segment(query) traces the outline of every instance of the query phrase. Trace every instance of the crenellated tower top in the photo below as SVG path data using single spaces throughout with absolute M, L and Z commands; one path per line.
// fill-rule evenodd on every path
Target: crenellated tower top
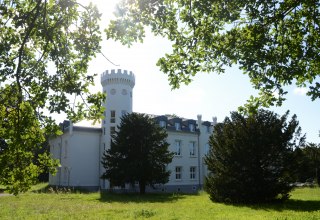
M 135 75 L 130 71 L 119 69 L 117 69 L 117 71 L 114 69 L 110 70 L 112 71 L 107 70 L 101 74 L 101 82 L 102 86 L 104 86 L 114 84 L 123 84 L 128 85 L 132 88 L 134 87 L 135 83 Z

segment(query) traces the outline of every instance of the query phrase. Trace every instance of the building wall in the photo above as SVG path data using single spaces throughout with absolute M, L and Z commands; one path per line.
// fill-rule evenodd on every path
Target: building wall
M 49 175 L 49 184 L 52 185 L 79 187 L 78 186 L 89 188 L 98 188 L 100 180 L 99 168 L 100 160 L 100 142 L 101 132 L 79 131 L 75 131 L 69 132 L 64 133 L 62 136 L 50 141 L 50 149 L 53 154 L 55 158 L 60 159 L 61 167 L 58 168 L 58 172 L 55 176 Z
M 194 156 L 191 156 L 189 146 L 190 142 L 194 142 L 196 149 L 198 148 L 198 134 L 195 132 L 168 131 L 168 136 L 167 140 L 170 145 L 169 150 L 172 152 L 176 152 L 176 141 L 180 141 L 181 151 L 181 155 L 175 155 L 172 161 L 173 162 L 168 165 L 167 169 L 171 171 L 171 176 L 170 174 L 169 182 L 165 185 L 199 185 L 199 168 L 198 159 L 199 157 L 197 149 Z M 190 167 L 196 167 L 195 177 L 194 179 L 190 179 Z M 179 179 L 176 178 L 176 167 L 181 167 L 181 178 Z
M 113 70 L 102 73 L 101 82 L 104 92 L 107 93 L 107 98 L 104 104 L 105 109 L 105 117 L 99 130 L 93 128 L 73 127 L 71 123 L 68 130 L 67 128 L 63 135 L 50 141 L 51 151 L 54 157 L 60 159 L 61 166 L 56 176 L 49 176 L 49 182 L 51 185 L 72 186 L 77 186 L 91 188 L 109 189 L 109 184 L 108 180 L 101 180 L 100 177 L 103 173 L 104 169 L 101 163 L 103 152 L 110 147 L 111 134 L 111 128 L 116 128 L 120 123 L 121 118 L 123 114 L 132 112 L 132 94 L 135 83 L 135 77 L 133 73 L 125 70 Z M 171 172 L 168 184 L 160 185 L 157 190 L 166 191 L 184 191 L 191 192 L 203 187 L 205 177 L 208 173 L 207 168 L 204 163 L 204 158 L 208 150 L 208 143 L 209 137 L 212 133 L 212 127 L 216 122 L 216 118 L 213 118 L 213 122 L 203 122 L 200 115 L 197 116 L 197 120 L 178 118 L 180 117 L 162 115 L 154 117 L 158 124 L 167 128 L 168 136 L 167 140 L 170 145 L 169 150 L 173 152 L 177 150 L 176 145 L 176 141 L 180 141 L 181 155 L 175 155 L 172 162 L 167 167 Z M 190 143 L 194 144 L 194 154 L 190 155 Z M 113 110 L 115 114 L 111 114 Z M 179 124 L 178 128 L 175 126 Z
M 216 123 L 217 123 L 215 119 L 211 125 L 210 126 L 204 125 L 203 125 L 202 121 L 198 126 L 199 132 L 200 130 L 199 141 L 200 160 L 200 177 L 201 175 L 200 182 L 200 183 L 203 187 L 204 181 L 205 183 L 205 178 L 208 174 L 208 170 L 207 167 L 204 162 L 206 154 L 208 153 L 210 147 L 209 146 L 209 138 L 213 131 L 213 128 Z

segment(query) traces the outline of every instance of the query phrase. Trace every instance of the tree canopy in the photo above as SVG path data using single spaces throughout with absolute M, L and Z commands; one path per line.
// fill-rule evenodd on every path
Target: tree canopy
M 44 135 L 57 134 L 58 128 L 49 114 L 65 112 L 71 120 L 76 121 L 85 117 L 93 119 L 99 118 L 103 111 L 101 103 L 104 98 L 103 93 L 91 94 L 88 87 L 93 84 L 93 75 L 87 75 L 88 63 L 100 49 L 101 38 L 98 23 L 100 16 L 96 7 L 91 4 L 85 6 L 78 3 L 74 0 L 27 0 L 23 1 L 11 0 L 0 0 L 0 132 L 0 136 L 8 146 L 0 152 L 0 159 L 1 169 L 0 184 L 6 185 L 12 193 L 16 194 L 27 190 L 36 180 L 38 175 L 47 167 L 52 173 L 57 165 L 57 161 L 51 159 L 47 153 L 40 154 L 36 163 L 33 155 L 45 140 Z
M 102 163 L 105 169 L 105 172 L 101 178 L 109 179 L 112 186 L 121 186 L 127 183 L 134 185 L 136 181 L 139 182 L 140 193 L 144 194 L 147 185 L 154 187 L 155 184 L 165 184 L 169 179 L 170 171 L 166 171 L 166 165 L 172 161 L 173 153 L 168 151 L 169 144 L 166 140 L 167 136 L 165 129 L 157 125 L 153 119 L 143 114 L 134 113 L 123 116 L 120 125 L 112 138 L 111 148 L 104 151 Z
M 221 0 L 212 1 L 204 0 L 122 0 L 118 6 L 116 14 L 117 18 L 111 22 L 106 32 L 108 38 L 112 38 L 130 46 L 135 41 L 142 41 L 145 36 L 145 28 L 150 26 L 152 33 L 166 38 L 172 42 L 172 52 L 159 59 L 157 64 L 164 73 L 168 74 L 170 83 L 173 88 L 178 88 L 181 83 L 190 83 L 193 76 L 200 72 L 210 72 L 223 73 L 225 66 L 238 65 L 241 70 L 250 77 L 253 88 L 260 90 L 259 97 L 251 97 L 248 103 L 252 106 L 257 106 L 281 105 L 286 92 L 283 87 L 294 83 L 299 87 L 308 87 L 308 95 L 314 100 L 320 97 L 320 85 L 319 81 L 320 65 L 320 0 L 268 0 L 262 1 L 240 0 L 227 1 Z
M 209 154 L 206 156 L 205 161 L 211 174 L 206 177 L 206 188 L 212 200 L 220 202 L 246 203 L 271 201 L 277 198 L 287 199 L 290 191 L 293 187 L 292 183 L 295 181 L 292 168 L 293 158 L 293 148 L 303 143 L 304 135 L 301 139 L 301 132 L 295 115 L 288 121 L 288 112 L 284 115 L 280 117 L 276 114 L 270 111 L 260 109 L 257 113 L 246 116 L 237 112 L 232 112 L 230 118 L 226 117 L 224 121 L 216 125 L 209 141 L 210 147 Z

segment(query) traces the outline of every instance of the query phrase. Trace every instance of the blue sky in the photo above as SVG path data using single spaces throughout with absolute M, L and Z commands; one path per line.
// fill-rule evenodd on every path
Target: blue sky
M 211 121 L 213 116 L 217 117 L 218 121 L 222 121 L 231 111 L 235 111 L 241 105 L 245 104 L 250 95 L 257 94 L 257 91 L 253 89 L 247 76 L 241 73 L 241 71 L 236 67 L 226 69 L 225 74 L 219 75 L 215 73 L 199 73 L 188 86 L 182 85 L 180 89 L 171 91 L 166 75 L 162 73 L 156 65 L 157 60 L 166 53 L 171 52 L 170 43 L 165 40 L 148 33 L 143 44 L 137 43 L 130 48 L 123 46 L 119 43 L 109 40 L 104 40 L 102 50 L 106 57 L 119 66 L 115 66 L 109 62 L 101 55 L 97 55 L 97 58 L 92 61 L 89 68 L 89 73 L 98 73 L 99 77 L 96 78 L 96 85 L 93 90 L 102 90 L 100 83 L 100 74 L 107 69 L 125 69 L 133 71 L 136 77 L 136 83 L 133 93 L 133 111 L 137 112 L 155 114 L 175 114 L 183 117 L 196 119 L 197 114 L 202 114 L 203 120 Z M 287 98 L 282 107 L 272 108 L 270 109 L 282 115 L 289 109 L 291 114 L 296 114 L 303 132 L 307 134 L 307 141 L 312 142 L 319 143 L 320 117 L 319 118 L 320 100 L 312 102 L 310 98 L 305 95 L 306 90 L 297 88 L 294 86 L 287 87 L 288 93 Z M 98 5 L 99 11 L 103 13 L 102 26 L 106 26 L 108 22 L 112 17 L 112 11 L 117 0 L 111 1 L 97 0 L 93 2 Z

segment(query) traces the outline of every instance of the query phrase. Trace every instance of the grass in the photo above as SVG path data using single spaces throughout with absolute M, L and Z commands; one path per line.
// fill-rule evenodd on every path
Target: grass
M 211 202 L 208 195 L 204 192 L 201 192 L 197 195 L 171 194 L 148 194 L 143 196 L 136 194 L 129 194 L 91 193 L 71 192 L 67 190 L 50 191 L 44 191 L 45 185 L 40 185 L 32 191 L 18 196 L 19 197 L 7 196 L 0 197 L 0 219 L 172 219 L 267 219 L 276 219 L 280 220 L 291 219 L 320 219 L 320 188 L 299 188 L 293 191 L 290 200 L 282 204 L 229 205 Z

